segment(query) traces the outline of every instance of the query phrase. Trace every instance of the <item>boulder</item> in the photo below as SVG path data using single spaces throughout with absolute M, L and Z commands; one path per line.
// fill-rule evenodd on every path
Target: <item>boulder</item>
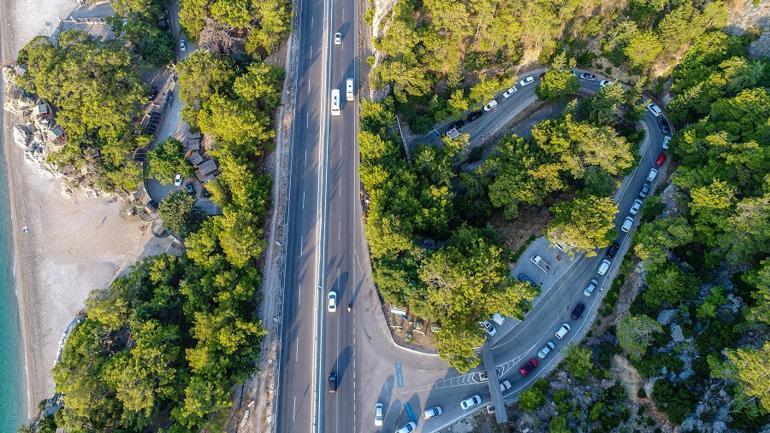
M 673 325 L 671 328 L 671 334 L 672 338 L 675 343 L 679 343 L 684 341 L 684 337 L 683 332 L 680 326 L 678 325 Z
M 663 326 L 667 326 L 671 324 L 677 312 L 677 309 L 666 309 L 661 311 L 660 311 L 657 317 L 657 322 Z

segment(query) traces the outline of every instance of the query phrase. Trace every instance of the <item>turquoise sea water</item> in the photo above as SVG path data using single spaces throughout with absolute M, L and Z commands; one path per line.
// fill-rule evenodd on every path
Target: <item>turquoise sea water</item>
M 12 248 L 8 186 L 6 178 L 5 149 L 0 132 L 0 433 L 12 433 L 16 432 L 21 423 L 26 421 L 26 400 L 21 337 L 19 323 L 19 317 L 12 270 Z M 0 124 L 2 124 L 3 111 L 0 107 Z

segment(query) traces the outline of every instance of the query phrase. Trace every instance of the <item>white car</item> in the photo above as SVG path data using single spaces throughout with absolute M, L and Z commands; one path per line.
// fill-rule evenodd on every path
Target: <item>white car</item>
M 506 99 L 507 99 L 515 93 L 516 93 L 517 89 L 518 88 L 514 85 L 503 93 L 503 97 Z
M 671 137 L 670 136 L 666 136 L 663 138 L 662 147 L 664 150 L 668 150 L 669 148 L 669 143 L 671 139 Z
M 601 80 L 599 84 L 600 84 L 600 87 L 605 87 L 610 85 L 613 84 L 613 81 L 604 79 L 606 80 Z
M 177 186 L 181 186 L 183 181 L 183 178 L 181 174 L 179 173 L 177 173 L 174 178 L 174 185 Z
M 502 326 L 505 320 L 505 318 L 501 315 L 498 313 L 494 313 L 492 319 L 492 320 L 500 326 Z
M 489 322 L 489 321 L 484 320 L 486 321 L 479 322 L 483 329 L 488 333 L 490 337 L 495 335 L 496 331 L 496 330 Z
M 596 288 L 598 284 L 598 283 L 596 279 L 592 279 L 585 288 L 583 293 L 585 297 L 590 297 Z
M 620 228 L 621 232 L 628 233 L 633 225 L 634 221 L 633 217 L 629 216 L 626 216 Z
M 564 338 L 569 331 L 571 330 L 571 326 L 569 324 L 565 323 L 557 330 L 556 334 L 555 332 L 555 337 L 560 340 Z
M 340 93 L 339 89 L 332 89 L 331 94 L 331 112 L 332 116 L 338 116 L 341 114 L 340 105 Z
M 436 406 L 431 408 L 426 409 L 423 413 L 423 418 L 427 420 L 428 419 L 439 416 L 443 413 L 442 407 Z
M 653 104 L 652 102 L 646 105 L 647 110 L 655 116 L 658 117 L 662 114 L 662 110 L 654 103 Z
M 499 385 L 501 392 L 504 392 L 512 387 L 512 385 L 509 380 L 505 380 L 501 382 L 500 381 Z
M 346 78 L 346 100 L 350 102 L 350 101 L 354 101 L 354 81 L 352 78 L 348 78 L 347 80 Z
M 608 259 L 604 259 L 601 263 L 597 270 L 597 274 L 601 276 L 605 276 L 608 271 L 611 265 L 611 261 Z
M 534 82 L 534 78 L 533 76 L 529 76 L 519 81 L 519 84 L 522 86 L 526 86 L 533 83 Z
M 411 421 L 399 428 L 396 432 L 397 433 L 410 433 L 415 430 L 416 426 L 416 424 L 415 423 Z
M 335 291 L 330 291 L 328 295 L 328 311 L 334 313 L 332 312 L 336 312 L 337 304 L 337 295 Z
M 545 345 L 537 354 L 538 358 L 543 359 L 545 359 L 548 354 L 555 348 L 555 343 L 549 340 Z
M 490 111 L 497 107 L 497 101 L 493 99 L 494 100 L 489 101 L 484 107 L 484 111 Z
M 658 170 L 655 168 L 651 168 L 646 179 L 648 183 L 649 182 L 652 182 L 656 177 L 658 173 Z
M 641 199 L 635 199 L 630 209 L 629 208 L 629 213 L 632 215 L 637 215 L 642 206 L 643 203 Z
M 478 395 L 474 395 L 464 400 L 460 403 L 460 407 L 464 410 L 468 410 L 468 409 L 481 403 L 481 397 Z
M 375 412 L 374 425 L 379 427 L 383 425 L 384 415 L 384 408 L 383 404 L 378 402 L 375 406 Z
M 342 36 L 341 32 L 336 32 L 334 35 L 334 44 L 336 45 L 340 45 L 342 40 Z

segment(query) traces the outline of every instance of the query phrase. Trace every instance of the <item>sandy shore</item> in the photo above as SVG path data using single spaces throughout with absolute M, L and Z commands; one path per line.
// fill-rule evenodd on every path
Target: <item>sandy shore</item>
M 25 353 L 28 412 L 30 416 L 35 413 L 39 401 L 52 395 L 54 385 L 51 372 L 65 328 L 84 306 L 84 302 L 91 290 L 107 286 L 113 278 L 143 255 L 155 254 L 169 248 L 168 241 L 154 238 L 147 227 L 125 216 L 126 205 L 122 202 L 76 196 L 64 197 L 59 181 L 25 160 L 22 149 L 14 144 L 10 134 L 15 116 L 5 112 L 3 130 L 10 193 L 14 244 L 14 270 Z M 7 0 L 0 7 L 0 32 L 3 65 L 13 61 L 19 49 L 37 34 L 49 35 L 57 28 L 59 16 L 64 17 L 77 6 L 75 0 Z M 21 231 L 24 225 L 30 229 L 26 234 Z

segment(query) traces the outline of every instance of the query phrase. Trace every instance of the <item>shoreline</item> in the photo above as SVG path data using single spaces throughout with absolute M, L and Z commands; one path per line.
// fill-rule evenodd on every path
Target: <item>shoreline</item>
M 5 147 L 4 160 L 9 201 L 10 233 L 12 253 L 12 269 L 14 289 L 19 317 L 19 324 L 21 332 L 21 340 L 24 378 L 23 378 L 25 398 L 26 419 L 33 417 L 32 389 L 29 357 L 30 353 L 26 307 L 26 303 L 24 299 L 24 283 L 18 271 L 20 262 L 20 255 L 21 247 L 18 232 L 17 216 L 19 215 L 17 198 L 15 192 L 15 180 L 11 170 L 11 145 L 13 141 L 7 123 L 8 112 L 3 112 L 0 124 L 3 136 L 2 141 Z M 6 29 L 10 28 L 8 2 L 0 0 L 0 61 L 4 64 L 8 62 L 11 56 L 10 41 L 9 33 Z M 2 89 L 3 100 L 5 95 L 5 84 L 3 81 L 0 85 Z
M 9 200 L 13 280 L 19 316 L 26 405 L 26 419 L 34 418 L 38 412 L 38 402 L 53 396 L 54 382 L 51 372 L 67 327 L 85 306 L 85 302 L 92 290 L 104 288 L 142 257 L 174 250 L 170 240 L 154 238 L 148 225 L 126 215 L 128 204 L 107 196 L 88 198 L 80 190 L 71 196 L 64 196 L 61 180 L 28 161 L 23 150 L 12 139 L 12 126 L 19 122 L 19 117 L 6 111 L 1 119 Z M 37 35 L 49 36 L 58 28 L 59 18 L 69 16 L 78 6 L 76 0 L 49 0 L 42 6 L 34 0 L 0 0 L 0 60 L 3 64 L 12 64 L 20 48 Z M 21 226 L 28 226 L 28 231 L 22 233 Z

